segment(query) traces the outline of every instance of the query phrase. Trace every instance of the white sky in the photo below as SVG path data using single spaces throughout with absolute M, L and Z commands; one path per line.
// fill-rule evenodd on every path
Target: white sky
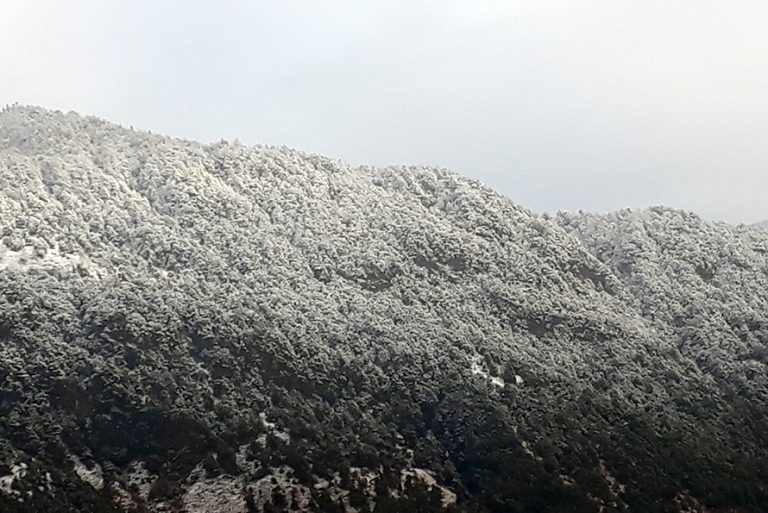
M 392 0 L 322 1 L 0 0 L 0 103 L 20 102 L 96 115 L 128 125 L 206 142 L 226 138 L 249 143 L 282 144 L 358 163 L 437 164 L 476 178 L 535 211 L 576 210 L 602 211 L 662 204 L 694 210 L 708 218 L 742 223 L 768 219 L 768 3 L 764 0 L 610 0 L 592 1 Z

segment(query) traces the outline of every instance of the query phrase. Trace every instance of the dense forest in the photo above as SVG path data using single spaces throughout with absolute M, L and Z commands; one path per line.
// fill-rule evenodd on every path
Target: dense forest
M 190 513 L 321 512 L 585 513 L 766 512 L 768 495 L 768 229 L 706 221 L 691 213 L 661 207 L 602 215 L 582 213 L 534 214 L 478 183 L 443 169 L 416 167 L 359 167 L 282 147 L 247 146 L 226 141 L 206 145 L 116 126 L 100 119 L 13 105 L 0 112 L 0 511 L 11 513 L 185 512 Z

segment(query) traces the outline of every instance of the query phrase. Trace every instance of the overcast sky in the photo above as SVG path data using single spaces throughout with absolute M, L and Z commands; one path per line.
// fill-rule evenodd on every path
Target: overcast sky
M 356 163 L 384 164 L 399 163 L 440 165 L 477 179 L 535 211 L 583 210 L 600 211 L 662 204 L 694 210 L 708 218 L 747 223 L 768 218 L 768 1 L 714 0 L 493 1 L 489 0 L 209 1 L 61 1 L 0 0 L 0 103 L 21 102 L 100 116 L 120 123 L 205 142 L 238 138 L 241 142 L 286 145 Z

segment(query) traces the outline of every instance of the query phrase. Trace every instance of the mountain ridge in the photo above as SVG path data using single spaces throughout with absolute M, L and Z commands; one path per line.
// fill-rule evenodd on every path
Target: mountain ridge
M 352 509 L 356 511 L 664 511 L 697 505 L 757 512 L 766 502 L 765 455 L 768 288 L 768 235 L 756 229 L 708 222 L 682 211 L 661 208 L 605 215 L 569 214 L 538 216 L 475 182 L 438 168 L 354 166 L 280 147 L 252 147 L 221 142 L 207 145 L 125 129 L 94 118 L 16 106 L 0 113 L 0 264 L 2 413 L 0 458 L 15 482 L 46 490 L 20 503 L 14 489 L 0 496 L 1 505 L 31 512 L 44 501 L 61 504 L 59 511 L 243 511 Z

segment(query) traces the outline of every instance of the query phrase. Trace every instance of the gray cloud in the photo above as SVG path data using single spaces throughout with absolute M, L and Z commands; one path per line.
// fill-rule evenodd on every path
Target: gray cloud
M 93 114 L 155 131 L 207 141 L 236 137 L 247 143 L 284 144 L 358 163 L 434 163 L 477 178 L 533 210 L 581 209 L 597 211 L 662 204 L 694 210 L 709 218 L 748 223 L 768 217 L 768 6 L 765 2 L 653 1 L 508 2 L 496 1 L 353 1 L 111 2 L 77 0 L 62 2 L 5 0 L 0 18 L 0 102 L 16 101 Z

